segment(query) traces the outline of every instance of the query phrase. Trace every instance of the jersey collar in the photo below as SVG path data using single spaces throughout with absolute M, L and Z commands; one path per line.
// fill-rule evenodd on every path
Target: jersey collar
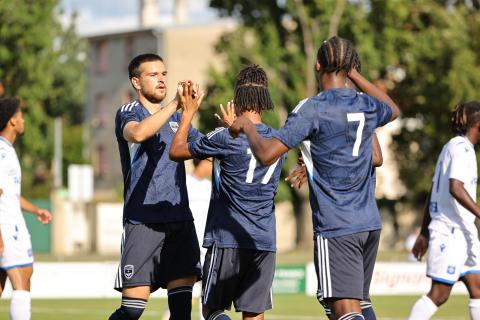
M 2 136 L 0 136 L 0 141 L 2 141 L 8 145 L 8 146 L 13 147 L 13 145 L 6 139 Z

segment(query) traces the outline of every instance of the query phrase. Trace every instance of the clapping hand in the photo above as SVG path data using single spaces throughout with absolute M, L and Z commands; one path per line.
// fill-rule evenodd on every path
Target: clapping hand
M 198 84 L 191 81 L 183 81 L 178 84 L 177 90 L 177 94 L 179 98 L 179 103 L 183 109 L 184 114 L 192 115 L 196 113 L 202 101 L 204 96 L 204 92 L 200 90 L 200 88 Z
M 226 110 L 224 109 L 223 104 L 220 104 L 220 110 L 222 115 L 221 117 L 216 112 L 214 115 L 219 125 L 220 126 L 228 128 L 232 125 L 236 118 L 236 116 L 234 108 L 233 100 L 227 102 L 227 106 Z

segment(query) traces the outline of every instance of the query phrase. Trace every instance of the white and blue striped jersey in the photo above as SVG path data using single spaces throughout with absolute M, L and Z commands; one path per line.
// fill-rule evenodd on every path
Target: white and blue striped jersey
M 443 148 L 441 153 L 437 161 L 435 172 L 432 183 L 431 197 L 429 210 L 432 220 L 438 220 L 442 221 L 451 227 L 459 228 L 465 230 L 475 228 L 474 221 L 476 216 L 460 204 L 450 193 L 449 180 L 454 179 L 461 181 L 470 197 L 475 201 L 477 196 L 477 162 L 475 150 L 473 144 L 464 136 L 456 136 L 449 141 Z
M 15 224 L 24 223 L 24 219 L 22 213 L 20 204 L 21 186 L 21 167 L 15 150 L 12 144 L 0 135 L 0 189 L 4 190 L 0 197 L 0 224 Z
M 194 157 L 203 159 L 209 157 L 215 157 L 212 178 L 212 195 L 209 208 L 203 245 L 208 248 L 214 244 L 219 248 L 238 248 L 268 251 L 276 251 L 275 214 L 274 199 L 279 182 L 281 171 L 286 155 L 270 166 L 263 166 L 258 163 L 250 150 L 247 138 L 242 134 L 237 139 L 232 138 L 226 128 L 218 128 L 200 139 L 189 143 L 189 149 Z M 270 138 L 274 130 L 263 124 L 257 124 L 256 129 L 263 138 Z
M 351 89 L 341 89 L 337 88 L 324 91 L 317 95 L 301 101 L 289 116 L 286 124 L 273 135 L 291 149 L 300 143 L 309 180 L 310 202 L 312 209 L 314 231 L 326 238 L 341 236 L 361 232 L 381 229 L 381 222 L 374 195 L 375 187 L 372 181 L 374 174 L 372 167 L 372 139 L 374 130 L 390 121 L 393 110 L 385 103 L 375 98 Z
M 152 114 L 138 101 L 134 101 L 119 108 L 116 115 L 115 130 L 119 149 L 124 180 L 124 221 L 128 220 L 134 223 L 160 223 L 193 220 L 188 203 L 184 163 L 171 161 L 169 157 L 170 146 L 182 116 L 178 113 L 174 113 L 155 135 L 140 144 L 128 143 L 123 136 L 123 130 L 126 124 L 131 121 L 140 122 Z M 189 141 L 197 139 L 204 135 L 191 127 L 189 133 Z

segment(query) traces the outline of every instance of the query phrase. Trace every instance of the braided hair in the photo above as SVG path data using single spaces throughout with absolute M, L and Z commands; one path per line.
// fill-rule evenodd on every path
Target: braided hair
M 322 67 L 322 72 L 327 73 L 335 72 L 336 73 L 343 71 L 347 74 L 353 68 L 360 72 L 361 70 L 361 63 L 360 58 L 352 43 L 348 40 L 335 36 L 323 42 L 317 53 L 317 60 Z
M 480 102 L 475 101 L 466 102 L 457 104 L 454 109 L 452 113 L 451 117 L 452 131 L 456 134 L 464 135 L 471 126 L 480 121 Z
M 252 111 L 258 113 L 262 113 L 263 111 L 273 109 L 274 106 L 268 89 L 268 80 L 265 71 L 257 65 L 249 65 L 240 71 L 236 78 L 234 93 L 234 99 L 233 101 L 237 115 L 247 111 Z

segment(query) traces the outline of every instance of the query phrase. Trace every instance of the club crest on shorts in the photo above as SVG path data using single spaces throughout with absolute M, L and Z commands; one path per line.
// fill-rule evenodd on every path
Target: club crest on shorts
M 169 123 L 170 127 L 173 132 L 176 133 L 178 129 L 179 125 L 178 122 L 172 122 L 174 121 L 170 122 Z
M 456 267 L 451 265 L 447 267 L 447 273 L 450 274 L 454 274 L 455 272 Z
M 125 265 L 124 268 L 124 275 L 126 279 L 128 279 L 132 278 L 132 277 L 134 273 L 134 266 L 132 265 Z

